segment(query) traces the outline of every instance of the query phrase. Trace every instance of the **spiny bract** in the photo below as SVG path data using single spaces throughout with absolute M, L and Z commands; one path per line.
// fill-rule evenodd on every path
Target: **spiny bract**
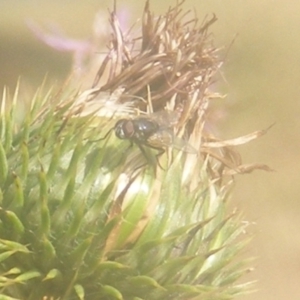
M 2 98 L 0 121 L 0 298 L 25 300 L 50 299 L 68 300 L 72 299 L 177 300 L 198 299 L 204 300 L 231 299 L 242 291 L 245 286 L 234 283 L 248 269 L 235 257 L 245 243 L 239 236 L 244 232 L 245 224 L 236 213 L 228 213 L 226 202 L 231 185 L 231 176 L 235 173 L 252 170 L 255 166 L 242 167 L 238 154 L 231 149 L 233 141 L 221 142 L 205 132 L 204 125 L 209 100 L 217 95 L 208 90 L 220 65 L 215 49 L 209 39 L 208 28 L 216 20 L 214 16 L 199 26 L 196 19 L 184 22 L 180 3 L 159 18 L 151 14 L 148 1 L 144 12 L 141 38 L 127 41 L 118 26 L 115 11 L 111 15 L 113 34 L 108 54 L 100 68 L 93 88 L 78 94 L 64 86 L 57 92 L 50 90 L 47 94 L 40 89 L 24 112 L 19 109 L 20 94 L 17 89 L 11 103 L 5 91 Z M 145 114 L 150 110 L 156 112 L 166 109 L 179 112 L 180 118 L 174 129 L 174 134 L 186 140 L 197 150 L 197 154 L 171 149 L 156 159 L 156 152 L 145 147 L 146 158 L 135 145 L 129 147 L 128 142 L 119 139 L 112 134 L 105 139 L 101 139 L 121 117 L 133 117 L 138 111 Z M 256 138 L 260 133 L 254 133 L 250 138 Z

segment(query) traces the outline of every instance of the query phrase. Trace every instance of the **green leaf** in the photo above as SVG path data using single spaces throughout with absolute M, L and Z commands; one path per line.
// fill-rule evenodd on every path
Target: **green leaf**
M 115 288 L 109 285 L 103 285 L 101 288 L 102 293 L 106 296 L 111 297 L 111 299 L 122 300 L 123 300 L 123 297 L 119 290 L 118 290 Z
M 17 252 L 15 251 L 7 251 L 0 254 L 0 263 L 5 260 L 9 257 L 15 253 Z
M 2 275 L 11 275 L 20 274 L 21 273 L 21 269 L 17 268 L 13 268 L 9 270 Z
M 62 200 L 55 212 L 52 218 L 53 227 L 58 229 L 58 230 L 64 225 L 64 221 L 66 217 L 66 216 L 69 212 L 71 210 L 74 199 L 75 187 L 75 178 L 71 178 L 65 190 L 65 192 Z
M 134 284 L 132 285 L 140 287 L 142 286 L 150 288 L 156 288 L 160 289 L 165 290 L 158 282 L 151 277 L 147 276 L 145 276 L 139 275 L 141 276 L 136 276 L 128 278 L 129 285 L 130 284 Z
M 137 189 L 138 193 L 135 193 L 135 196 L 133 196 L 129 205 L 124 214 L 123 221 L 120 226 L 116 247 L 120 247 L 128 238 L 135 228 L 138 227 L 138 223 L 142 218 L 144 214 L 147 207 L 148 201 L 149 201 L 147 196 L 149 193 L 149 189 L 153 180 L 152 176 L 145 174 L 142 178 L 133 181 L 128 189 L 127 193 L 130 193 L 130 189 Z
M 57 143 L 56 143 L 55 147 L 52 152 L 52 155 L 50 164 L 47 172 L 47 176 L 48 180 L 49 180 L 53 178 L 55 173 L 56 173 L 58 168 L 59 168 L 59 163 L 62 156 L 61 147 L 61 143 L 59 142 Z
M 144 231 L 139 239 L 138 244 L 141 244 L 152 239 L 156 239 L 162 236 L 167 231 L 166 228 L 170 220 L 174 214 L 176 209 L 179 194 L 175 192 L 180 190 L 181 180 L 181 173 L 177 169 L 172 168 L 167 170 L 166 177 L 162 185 L 160 193 L 160 197 L 155 210 L 152 217 Z
M 78 268 L 82 265 L 84 264 L 84 259 L 87 252 L 92 242 L 93 237 L 89 237 L 80 244 L 74 250 L 70 255 L 70 259 L 74 264 L 74 268 Z
M 25 273 L 18 276 L 14 279 L 15 282 L 22 283 L 31 279 L 37 278 L 42 276 L 42 274 L 38 271 L 29 271 Z
M 77 203 L 76 206 L 77 206 L 75 210 L 74 207 L 72 208 L 73 218 L 65 234 L 61 237 L 64 242 L 65 245 L 67 245 L 72 239 L 76 237 L 76 236 L 80 230 L 83 222 L 84 208 L 85 210 L 84 203 L 82 203 L 82 199 L 78 196 L 74 198 L 74 203 L 78 202 L 82 204 L 81 205 L 80 207 Z
M 180 273 L 184 266 L 189 265 L 190 265 L 194 258 L 195 257 L 188 257 L 182 256 L 184 257 L 179 257 L 171 259 L 165 263 L 160 265 L 156 268 L 151 271 L 150 275 L 155 276 L 156 280 L 160 282 L 163 285 L 172 282 L 174 277 L 179 277 Z
M 42 167 L 40 172 L 39 173 L 40 195 L 40 197 L 41 199 L 49 197 L 48 196 L 48 191 L 46 175 L 43 169 L 43 167 Z
M 15 188 L 15 192 L 13 204 L 16 210 L 17 208 L 17 210 L 22 207 L 23 207 L 24 203 L 24 197 L 22 183 L 20 179 L 17 175 L 13 173 L 13 179 Z
M 21 146 L 21 160 L 22 164 L 20 177 L 21 177 L 23 182 L 26 182 L 28 173 L 29 163 L 29 158 L 30 160 L 29 154 L 28 147 L 26 143 L 24 141 Z
M 42 198 L 41 201 L 40 214 L 41 212 L 41 221 L 39 230 L 42 235 L 49 236 L 51 228 L 51 220 L 50 215 L 49 208 L 47 204 L 47 198 Z
M 68 169 L 65 175 L 65 179 L 68 180 L 72 178 L 74 178 L 74 174 L 78 173 L 77 172 L 78 163 L 84 154 L 82 150 L 82 143 L 79 141 L 74 150 L 72 156 Z
M 0 142 L 0 175 L 0 184 L 3 185 L 7 177 L 8 171 L 8 164 L 5 151 L 1 142 L 0 140 Z
M 16 252 L 20 252 L 28 254 L 32 252 L 28 250 L 27 247 L 19 243 L 12 241 L 1 239 L 0 240 L 0 247 L 4 247 L 9 250 L 15 251 Z
M 23 300 L 19 298 L 15 298 L 2 294 L 1 292 L 0 294 L 0 300 Z
M 53 270 L 50 270 L 44 278 L 43 281 L 51 280 L 56 279 L 62 279 L 62 274 L 60 270 L 56 269 L 51 269 Z
M 57 258 L 56 257 L 56 250 L 52 242 L 44 235 L 40 238 L 39 243 L 39 251 L 41 251 L 41 255 L 44 259 L 42 264 L 46 269 L 50 268 L 52 263 L 53 263 L 53 259 Z
M 113 261 L 104 261 L 106 262 L 101 262 L 99 265 L 99 269 L 104 270 L 112 270 L 125 269 L 129 268 L 129 267 L 123 264 Z
M 76 284 L 74 287 L 75 291 L 77 295 L 80 300 L 84 300 L 85 293 L 84 288 L 82 285 Z
M 41 218 L 39 230 L 41 236 L 42 235 L 48 236 L 50 232 L 51 224 L 50 214 L 48 206 L 48 191 L 47 180 L 46 175 L 43 169 L 39 172 L 40 193 L 40 200 L 39 198 L 40 204 L 39 202 L 40 208 L 40 214 Z
M 12 211 L 7 210 L 7 211 L 4 210 L 0 208 L 0 218 L 3 222 L 4 223 L 4 227 L 9 234 L 10 238 L 18 240 L 23 234 L 25 230 L 24 226 L 18 216 Z

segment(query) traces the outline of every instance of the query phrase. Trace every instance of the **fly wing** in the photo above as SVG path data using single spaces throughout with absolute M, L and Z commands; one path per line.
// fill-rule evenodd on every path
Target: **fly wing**
M 177 111 L 171 111 L 163 110 L 158 112 L 157 112 L 147 115 L 148 118 L 156 122 L 161 126 L 169 128 L 173 127 L 178 123 L 180 115 L 179 114 Z
M 168 147 L 172 146 L 173 142 L 173 137 L 174 139 L 173 132 L 168 128 L 164 129 L 160 129 L 155 133 L 148 138 L 147 140 L 147 144 L 152 147 L 157 148 L 161 148 Z
M 175 136 L 171 129 L 167 128 L 158 130 L 155 134 L 154 134 L 150 136 L 147 140 L 147 144 L 152 147 L 155 148 L 160 148 L 169 147 L 182 151 L 195 154 L 197 153 L 196 149 L 193 147 L 186 141 L 182 139 Z
M 179 112 L 173 111 L 161 110 L 163 111 L 156 112 L 145 116 L 158 124 L 160 128 L 147 139 L 148 146 L 155 148 L 161 148 L 170 147 L 182 151 L 195 154 L 197 153 L 196 149 L 191 146 L 186 140 L 179 138 L 175 136 L 172 128 L 178 123 L 180 116 Z
M 174 136 L 173 141 L 172 147 L 178 150 L 180 150 L 184 152 L 195 154 L 197 154 L 197 150 L 185 140 Z

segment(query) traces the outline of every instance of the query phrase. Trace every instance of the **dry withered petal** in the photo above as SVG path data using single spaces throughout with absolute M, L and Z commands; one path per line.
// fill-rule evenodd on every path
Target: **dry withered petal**
M 185 109 L 196 114 L 201 102 L 205 97 L 213 75 L 218 69 L 220 63 L 217 56 L 217 50 L 213 45 L 208 32 L 209 27 L 217 20 L 214 15 L 209 19 L 205 20 L 202 25 L 198 26 L 198 19 L 194 17 L 188 19 L 187 14 L 182 13 L 182 1 L 173 8 L 169 9 L 166 14 L 157 17 L 150 11 L 149 0 L 145 6 L 140 37 L 129 37 L 123 33 L 118 24 L 115 10 L 111 14 L 111 22 L 113 33 L 109 48 L 109 52 L 99 69 L 94 85 L 99 87 L 101 91 L 111 91 L 122 85 L 126 88 L 124 94 L 147 99 L 150 90 L 153 110 L 158 111 L 164 109 L 169 101 L 175 97 L 175 105 L 189 106 L 194 93 L 202 92 L 197 102 L 193 102 L 193 109 Z M 137 100 L 135 106 L 142 110 L 146 110 L 147 103 Z M 128 101 L 128 97 L 121 97 L 120 101 Z M 108 75 L 103 82 L 104 73 Z
M 267 130 L 257 131 L 244 136 L 229 140 L 220 140 L 207 133 L 204 124 L 206 120 L 210 100 L 218 95 L 211 87 L 215 80 L 215 76 L 222 64 L 218 53 L 219 49 L 214 46 L 212 37 L 209 32 L 210 27 L 217 19 L 215 15 L 206 18 L 200 23 L 197 16 L 183 10 L 182 5 L 185 1 L 180 1 L 163 15 L 156 16 L 151 12 L 148 0 L 145 5 L 142 21 L 141 36 L 133 36 L 123 32 L 119 25 L 115 8 L 110 14 L 110 22 L 112 29 L 112 36 L 108 46 L 109 50 L 99 69 L 93 85 L 93 97 L 97 98 L 102 93 L 110 93 L 122 88 L 122 92 L 114 103 L 119 105 L 130 104 L 135 110 L 156 112 L 164 110 L 175 110 L 181 114 L 176 129 L 183 136 L 193 141 L 192 145 L 197 149 L 200 156 L 204 159 L 210 157 L 209 167 L 213 178 L 240 173 L 247 173 L 255 169 L 270 170 L 266 167 L 261 165 L 243 165 L 240 156 L 232 147 L 249 142 L 263 135 Z

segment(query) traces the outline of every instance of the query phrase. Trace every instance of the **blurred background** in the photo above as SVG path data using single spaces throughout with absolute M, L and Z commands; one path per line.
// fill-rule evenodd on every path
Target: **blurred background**
M 299 87 L 300 75 L 300 2 L 289 0 L 186 0 L 184 7 L 188 9 L 196 9 L 200 20 L 207 15 L 215 13 L 219 20 L 211 28 L 218 46 L 225 46 L 223 56 L 234 39 L 234 42 L 227 55 L 218 89 L 223 93 L 227 94 L 227 98 L 217 103 L 225 112 L 219 131 L 220 138 L 233 138 L 260 129 L 264 129 L 275 122 L 271 130 L 262 138 L 239 148 L 245 163 L 264 162 L 276 171 L 269 173 L 261 171 L 237 177 L 232 202 L 244 215 L 251 224 L 250 233 L 254 238 L 243 255 L 255 257 L 254 271 L 245 277 L 246 280 L 257 280 L 255 293 L 240 297 L 240 300 L 300 300 L 300 294 L 300 213 L 299 184 L 300 176 L 299 167 L 300 91 Z M 12 92 L 20 76 L 27 90 L 34 91 L 42 82 L 47 73 L 48 83 L 62 81 L 70 72 L 74 57 L 68 51 L 56 51 L 37 39 L 29 27 L 37 24 L 49 32 L 49 28 L 70 38 L 87 41 L 92 37 L 95 15 L 101 9 L 104 15 L 103 29 L 107 23 L 108 9 L 113 7 L 113 1 L 93 0 L 80 1 L 30 0 L 25 1 L 13 0 L 0 0 L 0 90 L 5 84 Z M 125 23 L 132 24 L 142 13 L 144 1 L 118 0 L 118 6 L 124 13 Z M 151 7 L 157 13 L 161 13 L 176 2 L 172 0 L 163 1 L 151 0 Z

